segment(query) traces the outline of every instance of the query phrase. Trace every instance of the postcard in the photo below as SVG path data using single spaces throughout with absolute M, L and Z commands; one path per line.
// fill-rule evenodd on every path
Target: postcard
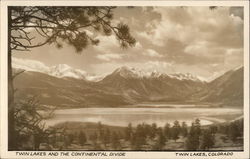
M 134 158 L 157 159 L 168 158 L 189 159 L 194 158 L 211 159 L 245 159 L 249 158 L 249 1 L 243 1 L 13 1 L 3 0 L 1 4 L 1 158 L 95 158 L 112 159 L 118 158 L 125 159 Z

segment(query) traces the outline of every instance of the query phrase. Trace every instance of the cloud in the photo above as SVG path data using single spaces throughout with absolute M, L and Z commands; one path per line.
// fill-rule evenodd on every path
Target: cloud
M 159 54 L 159 53 L 152 49 L 147 49 L 143 54 L 147 56 L 154 57 L 163 57 L 163 56 Z
M 183 8 L 179 7 L 154 7 L 153 10 L 161 15 L 161 19 L 146 22 L 146 29 L 138 32 L 136 35 L 141 39 L 147 42 L 150 47 L 160 52 L 164 52 L 164 58 L 177 64 L 175 66 L 176 70 L 184 70 L 187 68 L 199 67 L 200 70 L 195 69 L 196 72 L 203 76 L 211 75 L 211 71 L 215 71 L 213 66 L 211 64 L 217 63 L 216 69 L 223 70 L 224 71 L 237 66 L 243 63 L 243 51 L 241 50 L 243 47 L 243 15 L 242 8 L 220 7 L 214 10 L 211 10 L 207 7 L 187 7 Z M 206 69 L 210 71 L 202 71 L 201 69 Z
M 191 55 L 199 56 L 207 58 L 212 58 L 216 57 L 217 58 L 219 57 L 224 58 L 224 56 L 227 50 L 225 48 L 217 47 L 213 47 L 206 41 L 200 41 L 189 45 L 184 48 L 184 53 Z
M 160 72 L 166 72 L 164 73 L 172 72 L 173 63 L 166 62 L 162 61 L 150 61 L 146 62 L 144 66 L 141 67 L 143 68 L 150 71 L 156 70 Z
M 137 49 L 138 50 L 143 48 L 140 42 L 137 41 L 134 47 L 134 49 Z
M 115 36 L 116 35 L 113 35 L 109 36 L 99 36 L 96 38 L 100 40 L 100 42 L 98 46 L 94 47 L 94 49 L 102 53 L 105 52 L 112 52 L 114 49 L 115 47 L 116 49 L 120 47 L 120 46 Z
M 40 60 L 49 66 L 55 64 L 66 63 L 78 68 L 84 68 L 87 72 L 104 73 L 109 72 L 123 65 L 154 70 L 160 70 L 164 72 L 189 72 L 206 78 L 213 75 L 214 72 L 223 72 L 243 64 L 243 7 L 219 7 L 215 10 L 211 10 L 207 7 L 193 6 L 195 7 L 180 7 L 162 6 L 160 7 L 136 7 L 129 9 L 126 7 L 117 7 L 114 11 L 114 17 L 112 25 L 122 22 L 128 24 L 131 33 L 137 41 L 135 47 L 125 49 L 121 49 L 119 43 L 114 34 L 107 36 L 94 32 L 86 32 L 91 36 L 98 38 L 100 42 L 98 46 L 90 46 L 80 54 L 73 54 L 74 49 L 66 45 L 63 49 L 59 50 L 55 48 L 51 48 L 52 45 L 32 49 L 32 54 L 23 53 L 13 54 L 13 56 Z
M 49 67 L 47 66 L 43 63 L 38 61 L 25 59 L 12 57 L 12 67 L 18 69 L 22 69 L 28 71 L 44 72 L 48 72 L 49 71 Z
M 108 61 L 110 61 L 116 59 L 120 59 L 125 55 L 119 54 L 99 54 L 95 57 L 101 60 Z
M 169 39 L 174 39 L 182 42 L 183 43 L 191 43 L 195 41 L 208 41 L 215 44 L 219 46 L 228 46 L 238 47 L 242 46 L 242 38 L 243 22 L 241 18 L 234 16 L 230 16 L 229 8 L 225 7 L 219 8 L 215 10 L 209 10 L 208 7 L 186 7 L 188 8 L 172 7 L 165 8 L 163 7 L 155 7 L 154 11 L 161 14 L 161 20 L 147 22 L 146 26 L 150 26 L 148 30 L 142 31 L 137 33 L 138 36 L 146 39 L 151 41 L 155 45 L 163 47 Z
M 242 13 L 239 8 L 232 11 L 231 7 L 220 7 L 214 10 L 211 10 L 207 7 L 154 7 L 150 9 L 143 7 L 139 13 L 140 8 L 136 10 L 130 10 L 135 14 L 129 13 L 126 15 L 119 15 L 126 18 L 118 18 L 121 20 L 129 24 L 130 28 L 138 42 L 135 48 L 123 53 L 130 55 L 121 59 L 120 63 L 115 62 L 114 66 L 119 66 L 125 64 L 128 66 L 142 68 L 152 70 L 156 69 L 165 72 L 189 72 L 200 76 L 206 78 L 212 75 L 214 71 L 225 71 L 243 63 L 243 50 L 239 50 L 243 48 L 243 21 L 241 18 Z M 146 13 L 143 15 L 150 15 L 150 19 L 139 14 L 140 13 Z M 156 60 L 158 57 L 160 61 L 152 61 L 152 57 Z M 112 49 L 113 53 L 118 51 L 114 49 Z M 109 64 L 109 70 L 113 67 Z
M 104 72 L 108 72 L 110 73 L 114 71 L 116 69 L 123 66 L 126 66 L 140 69 L 141 70 L 148 71 L 153 72 L 151 71 L 156 71 L 166 73 L 173 73 L 174 68 L 175 66 L 174 64 L 170 62 L 151 60 L 152 61 L 142 62 L 128 62 L 128 61 L 123 63 L 115 61 L 110 61 L 107 63 L 100 63 L 92 65 L 91 66 L 96 74 L 100 74 Z
M 231 15 L 232 13 L 234 16 L 238 16 L 239 17 L 243 20 L 244 19 L 243 8 L 244 7 L 230 7 L 230 11 L 229 9 Z

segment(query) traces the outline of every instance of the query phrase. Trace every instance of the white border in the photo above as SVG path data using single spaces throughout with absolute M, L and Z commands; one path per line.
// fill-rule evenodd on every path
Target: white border
M 0 158 L 24 158 L 21 156 L 17 157 L 14 150 L 13 152 L 7 152 L 7 140 L 8 136 L 7 129 L 7 94 L 8 90 L 7 85 L 7 23 L 7 6 L 26 6 L 24 5 L 34 6 L 38 5 L 43 6 L 72 6 L 70 5 L 79 6 L 110 6 L 108 5 L 117 6 L 243 6 L 244 8 L 244 122 L 244 152 L 234 152 L 234 156 L 224 156 L 220 157 L 216 156 L 212 157 L 196 156 L 195 158 L 199 159 L 214 158 L 218 159 L 221 158 L 225 159 L 229 158 L 234 159 L 245 159 L 249 158 L 249 35 L 249 1 L 9 1 L 3 0 L 1 3 L 1 52 L 0 64 L 1 72 L 0 77 L 1 81 L 0 85 L 1 91 L 0 101 L 1 117 L 1 154 Z M 75 158 L 116 158 L 125 158 L 123 159 L 132 158 L 159 158 L 157 159 L 164 158 L 184 158 L 188 159 L 193 158 L 189 156 L 187 157 L 176 157 L 175 152 L 144 152 L 142 151 L 138 152 L 132 151 L 128 152 L 126 151 L 126 157 L 83 157 L 79 156 Z M 25 156 L 25 158 L 48 158 L 52 158 L 42 156 L 38 157 L 30 156 Z M 51 157 L 54 158 L 72 158 L 72 156 L 66 157 L 59 156 L 57 157 Z

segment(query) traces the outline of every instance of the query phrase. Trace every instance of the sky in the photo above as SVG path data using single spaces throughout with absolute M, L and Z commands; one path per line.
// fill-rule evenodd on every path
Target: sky
M 35 48 L 28 52 L 14 52 L 13 56 L 22 60 L 27 59 L 41 62 L 48 66 L 62 64 L 66 64 L 74 68 L 80 69 L 92 74 L 107 74 L 122 66 L 126 66 L 135 67 L 147 71 L 157 71 L 170 74 L 173 73 L 190 73 L 204 79 L 210 79 L 224 72 L 237 67 L 243 65 L 243 7 L 219 7 L 211 11 L 208 7 L 137 7 L 131 8 L 123 7 L 119 7 L 114 10 L 114 16 L 113 23 L 122 22 L 129 25 L 131 33 L 137 41 L 135 47 L 124 49 L 120 47 L 114 35 L 108 36 L 98 35 L 100 42 L 98 46 L 89 46 L 79 54 L 76 53 L 74 48 L 65 44 L 60 50 L 53 45 L 46 45 L 42 47 Z

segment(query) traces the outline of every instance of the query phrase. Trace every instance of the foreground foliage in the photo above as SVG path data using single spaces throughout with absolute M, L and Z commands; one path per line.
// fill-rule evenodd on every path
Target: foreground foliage
M 37 129 L 32 129 L 29 131 L 22 131 L 21 135 L 24 140 L 20 140 L 20 149 L 25 150 L 209 150 L 218 149 L 222 150 L 226 147 L 242 147 L 243 143 L 242 136 L 243 138 L 243 133 L 235 133 L 238 132 L 243 132 L 243 120 L 239 120 L 228 123 L 209 125 L 211 126 L 200 126 L 200 119 L 196 119 L 189 128 L 185 122 L 180 125 L 178 120 L 173 123 L 168 123 L 163 127 L 158 127 L 156 123 L 150 124 L 143 123 L 134 126 L 130 123 L 127 127 L 123 127 L 103 125 L 101 122 L 97 123 L 68 122 L 56 124 L 55 126 L 46 128 L 41 125 L 36 125 Z
M 74 48 L 76 53 L 81 53 L 88 45 L 98 45 L 100 36 L 109 36 L 114 35 L 122 48 L 126 48 L 135 46 L 136 40 L 131 34 L 128 25 L 120 22 L 114 22 L 113 15 L 114 9 L 117 7 L 109 6 L 97 6 L 99 7 L 87 6 L 78 7 L 68 6 L 12 6 L 8 8 L 8 81 L 8 137 L 8 149 L 13 150 L 17 149 L 18 145 L 16 141 L 18 137 L 16 131 L 17 127 L 15 122 L 16 102 L 14 98 L 15 89 L 13 83 L 13 81 L 16 75 L 13 76 L 12 63 L 12 56 L 13 52 L 24 51 L 29 51 L 34 48 L 40 47 L 49 44 L 53 44 L 58 48 L 62 48 L 65 43 Z

